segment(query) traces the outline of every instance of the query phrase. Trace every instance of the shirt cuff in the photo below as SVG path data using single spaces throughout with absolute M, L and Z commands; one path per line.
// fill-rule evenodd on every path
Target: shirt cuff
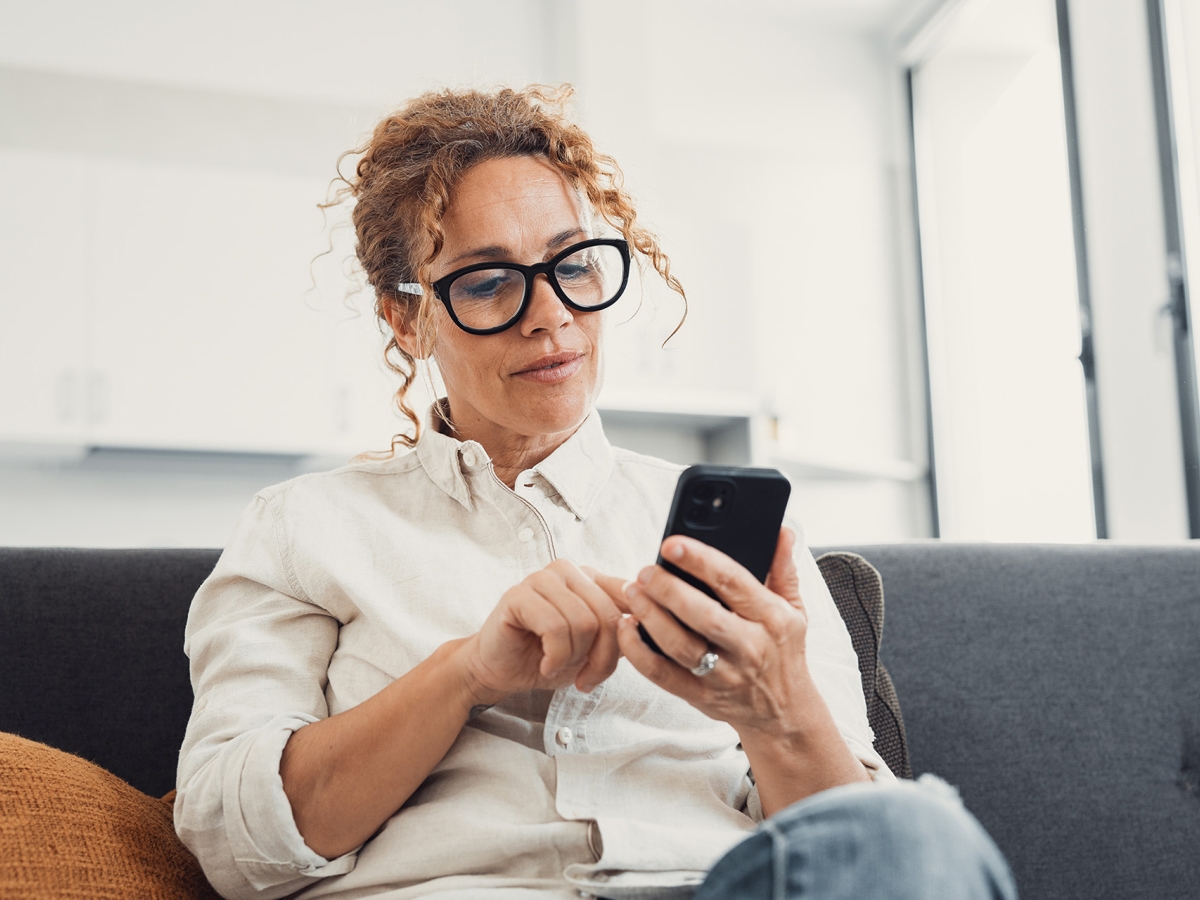
M 290 803 L 283 789 L 280 766 L 283 749 L 293 732 L 318 719 L 304 714 L 292 714 L 278 717 L 256 731 L 235 753 L 242 758 L 232 760 L 224 786 L 225 825 L 233 858 L 244 877 L 258 891 L 295 880 L 298 876 L 316 879 L 346 873 L 354 868 L 358 849 L 329 861 L 306 846 L 295 822 Z
M 756 784 L 751 784 L 742 811 L 756 823 L 761 823 L 765 817 L 762 808 L 760 795 Z

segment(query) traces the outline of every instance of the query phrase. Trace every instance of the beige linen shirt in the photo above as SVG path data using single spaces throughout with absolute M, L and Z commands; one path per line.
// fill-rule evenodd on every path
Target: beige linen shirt
M 571 688 L 515 695 L 468 722 L 449 751 L 414 795 L 360 849 L 329 861 L 304 845 L 278 774 L 282 750 L 293 730 L 356 706 L 410 670 L 445 642 L 477 632 L 503 592 L 560 556 L 629 579 L 655 559 L 680 467 L 611 447 L 594 412 L 576 434 L 540 464 L 521 474 L 512 491 L 498 479 L 483 448 L 427 429 L 413 453 L 302 477 L 262 491 L 248 508 L 212 574 L 196 594 L 185 635 L 196 699 L 179 761 L 175 827 L 217 889 L 228 898 L 323 897 L 573 897 L 686 897 L 718 858 L 753 829 L 762 812 L 736 732 L 648 682 L 623 658 L 613 676 L 588 695 Z M 852 644 L 814 561 L 801 539 L 796 556 L 809 622 L 807 645 L 811 672 L 849 747 L 872 772 L 891 777 L 874 750 Z

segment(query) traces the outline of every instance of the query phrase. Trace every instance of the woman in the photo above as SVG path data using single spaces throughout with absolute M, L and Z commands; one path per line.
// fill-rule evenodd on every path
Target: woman
M 359 257 L 391 333 L 390 362 L 402 377 L 399 405 L 414 422 L 413 452 L 300 479 L 260 492 L 193 605 L 186 634 L 196 700 L 180 760 L 175 826 L 219 891 L 229 897 L 326 897 L 687 896 L 720 857 L 749 835 L 761 819 L 826 789 L 892 777 L 872 747 L 854 652 L 812 557 L 790 529 L 782 531 L 766 585 L 714 550 L 680 537 L 662 543 L 663 554 L 716 588 L 728 610 L 653 565 L 679 467 L 611 448 L 592 409 L 603 377 L 605 310 L 624 293 L 632 248 L 678 290 L 655 238 L 638 224 L 616 168 L 561 111 L 559 97 L 532 90 L 426 94 L 377 126 L 351 181 Z M 423 429 L 405 399 L 419 360 L 433 357 L 447 390 Z M 658 656 L 637 635 L 640 621 L 667 654 Z

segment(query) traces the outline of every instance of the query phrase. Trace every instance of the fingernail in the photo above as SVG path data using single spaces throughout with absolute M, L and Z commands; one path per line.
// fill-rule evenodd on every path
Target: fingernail
M 667 550 L 666 555 L 670 558 L 676 560 L 682 559 L 685 553 L 685 550 L 682 543 L 676 543 Z
M 639 572 L 637 579 L 638 582 L 642 584 L 647 584 L 650 580 L 653 573 L 651 568 L 645 568 Z
M 638 590 L 638 584 L 635 582 L 626 582 L 623 586 L 623 592 L 627 598 L 632 599 L 634 598 Z

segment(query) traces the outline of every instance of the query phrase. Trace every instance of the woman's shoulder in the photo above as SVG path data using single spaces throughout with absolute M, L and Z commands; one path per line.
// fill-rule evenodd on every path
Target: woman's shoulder
M 686 466 L 660 458 L 614 446 L 612 450 L 615 467 L 625 476 L 642 477 L 656 479 L 668 479 L 673 483 Z
M 630 487 L 638 495 L 652 499 L 656 505 L 669 504 L 675 488 L 679 475 L 686 467 L 680 464 L 652 456 L 625 449 L 613 447 L 613 473 L 618 481 L 624 482 L 627 491 Z
M 387 484 L 393 484 L 396 478 L 409 475 L 421 469 L 416 453 L 406 452 L 394 456 L 353 460 L 344 465 L 326 470 L 305 473 L 264 488 L 258 492 L 257 498 L 271 505 L 275 505 L 322 498 L 344 498 L 357 492 L 375 493 Z

